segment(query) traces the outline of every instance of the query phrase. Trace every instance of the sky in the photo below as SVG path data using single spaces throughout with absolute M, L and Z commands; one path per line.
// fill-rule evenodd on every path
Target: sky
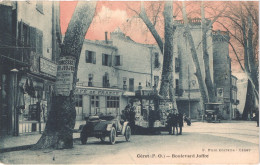
M 129 36 L 136 42 L 148 44 L 156 44 L 156 43 L 153 37 L 141 20 L 136 18 L 136 13 L 129 9 L 129 7 L 136 10 L 140 10 L 140 1 L 133 1 L 129 2 L 125 1 L 98 1 L 97 5 L 96 12 L 94 19 L 86 35 L 85 39 L 96 40 L 104 40 L 106 31 L 109 33 L 113 31 L 118 27 L 127 35 Z M 72 15 L 75 8 L 77 4 L 77 1 L 60 1 L 60 16 L 61 28 L 62 34 L 65 34 L 67 28 Z M 200 2 L 194 2 L 190 6 L 188 1 L 187 4 L 187 13 L 191 12 L 191 16 L 200 17 L 200 14 L 197 14 L 200 12 L 199 8 Z M 157 29 L 162 29 L 160 32 L 159 30 L 160 35 L 163 36 L 163 16 L 162 13 L 158 15 L 160 19 L 157 24 Z M 241 72 L 239 65 L 233 61 L 232 66 L 232 72 Z M 182 19 L 181 12 L 175 7 L 178 5 L 174 5 L 174 15 L 178 15 L 176 19 Z M 213 8 L 206 10 L 206 18 L 210 17 L 210 14 L 216 14 Z M 218 29 L 224 30 L 221 26 L 216 23 L 212 25 L 214 30 Z M 221 8 L 223 2 L 216 2 L 212 1 L 211 4 L 215 4 L 211 6 L 218 6 Z M 149 15 L 151 14 L 151 10 L 147 9 L 147 14 Z M 233 53 L 230 48 L 231 58 Z M 108 34 L 108 39 L 110 36 Z

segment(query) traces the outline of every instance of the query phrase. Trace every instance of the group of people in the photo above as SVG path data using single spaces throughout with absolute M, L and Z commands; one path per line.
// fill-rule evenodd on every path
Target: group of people
M 177 113 L 177 111 L 175 111 L 170 113 L 169 114 L 167 120 L 169 132 L 170 135 L 182 135 L 183 119 L 183 114 L 181 113 Z M 178 130 L 179 128 L 179 132 Z

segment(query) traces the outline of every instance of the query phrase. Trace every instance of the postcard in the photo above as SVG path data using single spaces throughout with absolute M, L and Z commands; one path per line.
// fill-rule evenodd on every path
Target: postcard
M 259 164 L 259 1 L 6 1 L 0 1 L 0 154 L 0 164 Z

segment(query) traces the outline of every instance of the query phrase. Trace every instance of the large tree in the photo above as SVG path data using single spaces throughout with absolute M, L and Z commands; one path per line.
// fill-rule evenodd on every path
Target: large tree
M 153 15 L 152 22 L 150 19 L 148 15 L 143 1 L 141 3 L 141 8 L 139 12 L 129 7 L 131 10 L 135 12 L 144 23 L 151 33 L 157 43 L 160 50 L 163 55 L 163 62 L 162 75 L 160 89 L 159 94 L 165 98 L 170 98 L 170 99 L 173 103 L 175 108 L 177 109 L 177 106 L 175 98 L 174 82 L 173 67 L 173 38 L 175 30 L 175 28 L 173 22 L 173 2 L 169 1 L 165 1 L 162 6 L 162 2 L 159 2 L 158 8 L 154 8 L 156 2 L 149 2 L 153 9 Z M 159 9 L 164 5 L 163 15 L 164 21 L 164 42 L 156 28 L 156 24 L 158 19 L 159 19 L 159 14 L 160 10 Z
M 222 17 L 223 21 L 217 21 L 223 28 L 229 32 L 230 36 L 230 45 L 235 55 L 234 62 L 239 64 L 241 70 L 248 76 L 249 82 L 247 93 L 247 101 L 246 105 L 250 105 L 252 108 L 256 105 L 253 105 L 254 101 L 252 99 L 259 100 L 259 82 L 258 80 L 259 76 L 258 59 L 259 47 L 258 43 L 259 33 L 259 21 L 258 23 L 259 15 L 258 2 L 247 2 L 227 2 L 228 9 Z M 250 107 L 245 107 L 245 110 Z M 254 94 L 254 97 L 250 96 Z
M 192 36 L 190 27 L 189 22 L 187 17 L 186 6 L 185 2 L 182 2 L 182 12 L 184 23 L 185 30 L 186 36 L 188 40 L 192 57 L 194 63 L 196 68 L 196 70 L 195 74 L 198 80 L 198 82 L 201 94 L 203 104 L 208 102 L 209 100 L 207 88 L 204 80 L 202 76 L 202 74 L 200 64 L 198 58 L 197 52 L 195 46 L 194 41 Z
M 212 20 L 208 20 L 208 22 L 205 17 L 205 8 L 204 1 L 201 1 L 201 18 L 202 36 L 202 45 L 203 57 L 205 69 L 205 81 L 208 93 L 209 101 L 212 102 L 216 102 L 215 89 L 215 87 L 211 78 L 210 69 L 210 65 L 208 49 L 208 42 L 207 38 L 210 34 L 207 33 L 212 29 L 212 27 L 213 23 L 220 17 L 225 10 L 227 8 L 223 5 L 221 5 L 222 9 Z
M 48 118 L 45 129 L 41 137 L 37 143 L 33 148 L 57 148 L 55 149 L 72 148 L 73 146 L 73 131 L 75 124 L 76 111 L 75 110 L 75 100 L 74 93 L 76 88 L 77 76 L 77 72 L 80 55 L 86 33 L 93 19 L 95 13 L 96 5 L 95 1 L 82 1 L 77 4 L 74 12 L 65 35 L 64 41 L 61 50 L 60 59 L 63 59 L 67 57 L 75 59 L 74 68 L 73 77 L 70 83 L 72 83 L 72 88 L 70 91 L 68 96 L 56 94 L 53 98 L 51 109 L 49 113 Z M 55 82 L 57 87 L 61 84 L 57 84 L 58 81 Z

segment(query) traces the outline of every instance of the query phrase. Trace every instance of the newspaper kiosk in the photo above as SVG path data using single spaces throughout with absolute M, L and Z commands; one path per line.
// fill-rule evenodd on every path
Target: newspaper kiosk
M 172 108 L 172 104 L 169 99 L 164 99 L 160 96 L 159 96 L 157 92 L 153 90 L 139 90 L 135 92 L 135 97 L 138 101 L 134 102 L 135 107 L 136 105 L 135 126 L 137 130 L 141 130 L 143 132 L 154 133 L 162 131 L 167 130 L 167 117 L 169 113 Z

